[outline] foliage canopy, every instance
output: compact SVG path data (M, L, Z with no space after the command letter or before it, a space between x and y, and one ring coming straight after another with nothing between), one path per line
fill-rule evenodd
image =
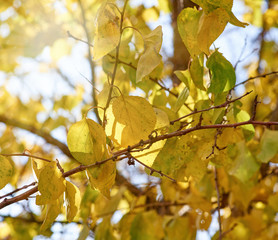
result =
M182 1L159 0L150 6L133 1L69 0L62 1L0 0L0 40L1 44L0 65L0 185L1 191L0 239L31 239L39 235L50 237L58 234L52 226L59 224L65 229L74 225L78 239L115 240L194 239L203 230L213 239L278 239L278 130L278 88L277 39L272 38L272 33L277 33L278 1L234 1L245 6L244 22L239 20L232 11L234 0L202 0ZM252 27L258 31L256 42L257 51L246 54L246 46L234 45L240 56L229 61L216 39L225 37L227 25L231 31L249 31ZM77 68L87 71L85 75L67 62L73 57ZM172 28L171 34L163 24L163 19L168 19L168 27ZM41 92L37 89L38 83L46 86ZM164 37L172 34L172 41ZM11 211L16 204L19 210ZM212 221L217 218L217 227Z

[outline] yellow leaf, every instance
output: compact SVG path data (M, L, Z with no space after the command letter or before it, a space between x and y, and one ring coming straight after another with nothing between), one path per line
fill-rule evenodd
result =
M67 219L69 222L73 221L73 220L77 213L79 209L81 200L80 192L78 188L75 185L68 181L66 181L66 190L65 194L66 200L67 218Z
M31 161L31 165L33 170L33 174L36 179L38 179L40 174L40 173L44 167L48 164L48 162L38 159L30 158L32 159Z
M110 217L105 217L101 223L96 227L95 234L95 240L115 240L118 238L116 238L110 221Z
M10 182L14 173L14 168L9 159L5 157L0 155L0 189L2 189L6 184Z
M198 45L199 49L207 54L209 54L209 48L213 42L217 39L224 30L229 20L229 15L225 9L221 8L217 8L217 9L213 11L208 14L203 13L200 19L199 26L198 34L197 37Z
M162 43L162 28L163 27L159 26L149 34L145 36L144 37L144 42L145 46L144 48L144 52L140 58L139 59L137 67L136 77L136 81L137 83L141 81L144 77L150 74L160 63L162 59L162 57L159 53Z
M117 47L118 44L120 39L120 22L119 14L116 9L105 1L98 11L97 14L95 25L94 47L93 48L93 60L97 60L101 58Z
M61 211L60 204L59 205L59 200L57 200L50 204L47 204L46 209L46 215L43 223L40 228L40 231L43 232L50 228L52 224L55 220Z
M161 216L156 213L156 211L152 210L153 211L149 211L137 214L133 220L132 225L131 223L130 231L131 239L142 240L146 240L146 239L150 240L155 239L163 239L164 235L163 227L162 225L163 221Z
M133 156L137 158L142 162L151 167L156 157L165 144L166 140L161 140L163 141L159 141L152 144L151 147L141 152L131 154L133 155ZM154 108L154 110L156 114L157 121L156 122L155 128L158 134L165 134L167 131L166 127L170 125L169 118L168 120L168 115L163 111L157 108Z
M186 8L181 11L181 12L178 17L177 21L178 29L180 35L183 41L191 56L193 57L200 54L200 50L198 45L197 38L199 23L200 18L202 14L202 11L198 11L197 9L190 8Z
M115 181L116 171L116 166L115 162L110 161L97 167L87 169L87 172L91 186L96 189L104 195L105 197L110 198L110 190L113 185Z
M72 125L69 130L67 138L68 146L71 153L76 160L83 164L88 165L101 160L106 151L106 138L105 133L101 125L97 124L97 123L90 119L85 118L80 121Z
M36 204L39 205L43 205L54 201L55 199L56 201L65 190L64 177L63 179L62 174L60 171L57 167L55 162L49 162L41 171L39 177L38 185L38 189L41 194L42 195L37 195L36 200Z
M107 136L116 143L124 147L138 143L142 139L146 139L154 128L156 123L156 116L154 111L152 107L147 100L141 97L133 96L122 96L113 99L110 104L109 108L107 110L107 125L105 129Z
M186 216L182 216L175 219L171 219L166 225L165 231L167 238L167 239L184 240L195 239L196 237L196 231L195 229L191 227L190 217Z

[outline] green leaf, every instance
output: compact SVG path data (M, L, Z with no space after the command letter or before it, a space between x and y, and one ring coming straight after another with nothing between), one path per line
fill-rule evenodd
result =
M238 154L233 163L233 167L229 170L229 174L230 174L237 177L238 179L244 183L248 182L253 175L257 172L260 166L256 161L254 157L250 152L246 146L245 141L240 142L236 144Z
M95 25L94 47L93 48L93 60L97 60L101 58L116 48L119 43L120 39L120 19L119 14L116 9L109 4L105 1L100 8L97 13L97 15Z
M36 204L38 205L42 205L50 203L58 199L65 190L65 182L64 184L65 179L62 176L62 174L58 168L55 161L49 163L41 170L38 181L38 189L41 194L42 195L37 195L36 200Z
M234 69L232 65L220 52L216 51L208 58L206 66L210 69L211 73L211 81L210 86L208 90L213 93L215 94L219 94L230 89L235 86L236 77Z
M201 62L203 59L196 56L197 57L194 57L189 69L191 77L196 87L202 90L206 90L203 84L203 81L204 69Z
M235 105L234 112L235 118L237 122L241 122L248 121L250 119L250 115L245 111L237 108L236 107ZM254 137L255 133L255 129L253 125L249 124L248 125L244 125L240 126L243 132L244 136L247 141L251 140Z
M213 11L208 14L203 13L200 19L199 24L199 28L197 38L198 45L199 49L207 54L209 54L209 48L213 42L217 39L224 30L227 24L229 19L229 15L228 14L225 10L221 8L217 8L217 9Z
M177 19L177 24L179 33L183 41L191 56L193 57L200 54L201 52L198 45L197 38L199 26L199 21L201 17L202 13L202 12L192 8L186 8L182 10Z
M65 196L66 202L67 216L67 220L70 222L72 222L78 211L80 207L81 198L79 189L73 184L71 182L67 181L66 182L66 189Z
M160 216L153 210L154 211L150 211L137 214L133 220L130 230L131 239L134 240L150 240L161 239L164 237L164 233L162 225L162 217Z
M267 129L265 129L261 139L261 150L259 154L258 153L258 158L261 162L266 163L270 161L278 152L278 131L274 131Z
M162 28L163 27L159 26L158 27L154 29L151 33L145 36L144 37L144 45L145 43L144 51L140 58L139 59L137 67L136 78L136 83L140 82L144 77L148 75L161 63L162 57L159 53L162 43Z
M122 96L120 97L114 98L111 102L109 107L106 112L107 116L107 124L105 130L108 137L116 143L123 147L126 147L133 144L137 143L142 139L147 139L149 135L155 127L156 121L156 116L154 111L152 107L147 100L141 97L133 96Z
M106 136L102 126L90 119L85 118L80 121L72 125L69 130L67 138L68 146L71 153L76 160L85 165L91 164L101 160L103 156L106 152Z

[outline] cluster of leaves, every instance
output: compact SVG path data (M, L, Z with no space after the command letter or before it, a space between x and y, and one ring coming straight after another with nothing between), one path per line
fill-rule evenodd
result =
M11 236L15 239L29 239L38 234L51 235L50 227L61 213L67 221L82 225L79 239L85 239L93 230L95 239L195 239L198 230L209 230L214 213L218 212L219 230L214 234L213 239L275 239L278 235L278 225L276 217L278 209L277 181L278 133L272 126L277 124L277 68L273 62L273 43L262 40L261 58L266 62L265 72L260 72L262 81L252 85L251 81L246 81L246 94L236 97L236 74L233 66L218 49L211 50L211 46L222 33L228 23L244 28L247 24L238 20L232 12L233 0L193 0L199 7L182 9L177 19L177 25L180 36L191 57L189 67L174 72L181 84L167 88L164 84L169 84L173 71L160 54L163 34L161 25L151 30L147 25L148 17L171 10L169 1L159 1L159 6L151 9L132 8L127 0L117 4L113 1L94 1L90 4L68 0L65 6L69 13L73 13L77 4L82 17L81 24L87 39L78 38L78 29L68 33L70 38L84 42L88 47L88 57L92 73L92 91L94 118L89 118L88 105L84 106L83 119L71 124L71 110L81 105L84 90L78 87L75 94L56 99L53 105L53 115L40 122L36 118L44 109L42 102L31 100L26 104L3 89L0 96L0 121L9 126L20 128L40 136L47 142L59 148L68 158L66 162L55 160L55 153L38 144L28 149L33 155L26 153L24 140L20 141L13 130L7 126L0 139L0 189L9 183L15 186L32 171L38 185L18 196L2 199L1 208L28 198L37 191L36 204L42 207L42 215L35 215L31 210L14 219L6 217L2 237ZM71 27L59 19L49 17L48 7L28 6L40 10L40 18L35 14L26 22L26 6L17 6L11 1L4 1L3 8L13 7L17 12L16 22L7 37L1 39L7 52L0 55L1 71L13 71L16 66L16 56L36 57L46 45L52 45L53 67L57 69L58 60L70 47L61 36L60 28L75 29L75 25ZM149 178L146 186L138 188L120 174L116 162L127 160L124 168L129 169L131 165L137 165L140 179L152 174L158 178ZM50 133L59 126L67 127L67 146L53 137ZM270 7L264 17L263 38L267 31L278 24L269 20L274 13ZM16 155L29 156L28 162L20 166L13 161ZM29 32L18 47L19 30ZM31 218L30 225L25 228L18 223ZM121 216L119 223L111 220L115 212ZM92 15L96 16L92 28L88 27ZM102 69L98 77L94 71L98 66ZM43 29L31 31L36 23ZM94 91L101 85L102 91ZM264 102L258 105L258 98ZM259 98L250 93L251 89ZM11 53L8 46L13 46ZM259 62L256 69L261 67Z

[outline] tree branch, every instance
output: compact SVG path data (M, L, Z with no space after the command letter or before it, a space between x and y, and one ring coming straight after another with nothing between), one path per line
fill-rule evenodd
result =
M95 65L93 61L92 60L91 46L88 44L87 43L88 49L88 60L90 67L91 75L92 93L93 103L93 107L97 106L98 104L98 102L96 96L96 91L95 72ZM79 5L81 10L82 21L82 25L86 35L87 41L89 44L91 41L91 40L87 25L87 21L85 15L85 11L81 0L78 0ZM99 123L101 124L101 120L97 110L95 107L93 110Z
M26 124L14 119L11 119L3 115L0 115L0 122L2 122L6 124L7 125L23 129L39 136L43 138L46 142L55 146L59 148L64 154L70 158L73 158L66 144L63 143L58 140L50 135L50 134L40 129L35 128L33 125L30 125Z
M278 125L278 122L266 122L251 120L242 122L230 124L223 124L205 125L201 126L201 121L195 126L187 129L175 131L170 133L154 137L146 140L142 140L138 143L113 153L113 156L101 161L88 165L81 165L64 173L62 177L67 177L76 173L83 171L88 168L100 166L100 165L112 160L113 161L119 161L125 158L128 153L133 149L138 149L145 145L152 144L162 140L185 135L191 132L206 129L230 128L235 128L241 126L250 124L255 125L269 126L272 125ZM14 197L10 199L4 199L4 201L0 203L0 209L5 207L13 203L26 199L32 194L33 194L39 190L36 186L28 191L18 196Z

